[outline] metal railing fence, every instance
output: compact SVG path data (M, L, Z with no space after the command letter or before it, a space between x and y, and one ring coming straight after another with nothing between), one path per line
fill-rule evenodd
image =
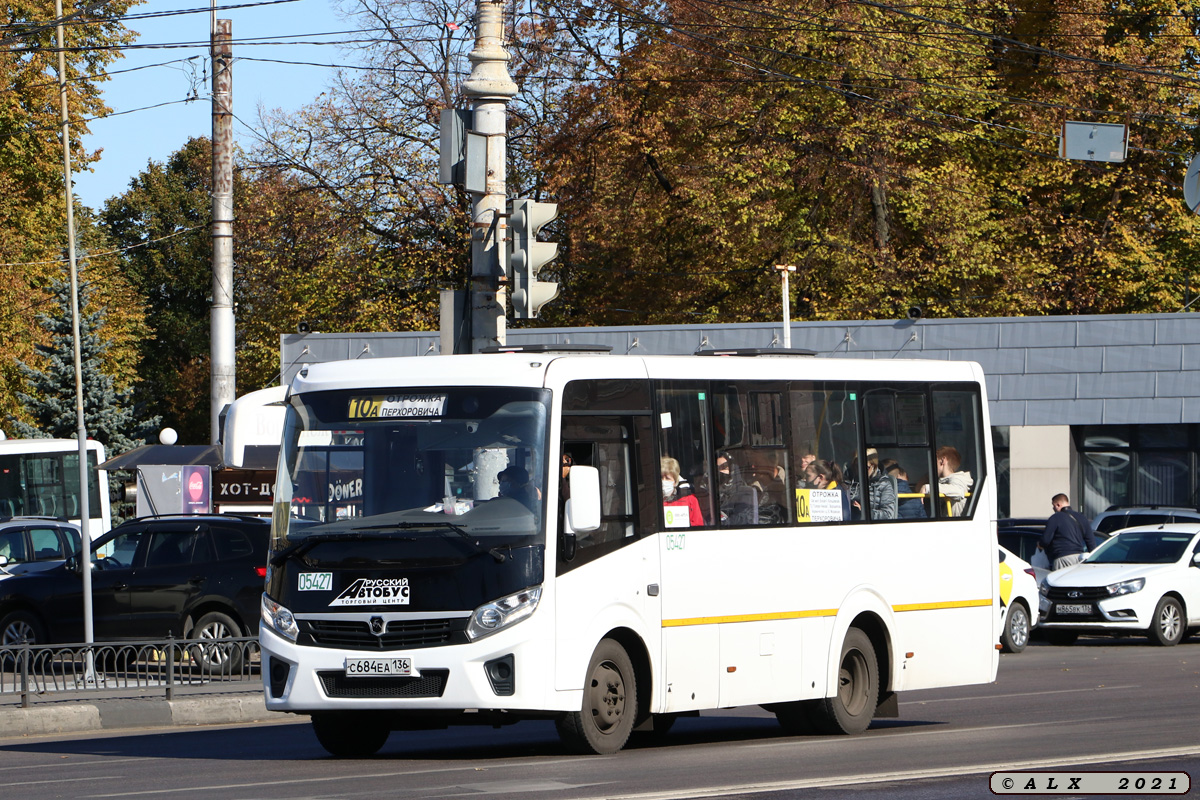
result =
M77 693L111 690L135 690L140 694L161 690L167 700L173 700L175 689L238 683L248 684L261 681L259 645L256 636L224 639L168 639L117 643L31 645L24 642L0 646L0 702L13 701L19 694L21 707L29 707L35 700L65 700Z

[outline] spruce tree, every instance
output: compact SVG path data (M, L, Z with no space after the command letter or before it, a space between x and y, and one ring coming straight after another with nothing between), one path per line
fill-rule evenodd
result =
M76 411L72 321L69 281L60 278L50 286L56 301L54 312L38 314L38 322L51 336L50 343L36 347L45 360L45 369L39 369L21 361L17 363L28 390L17 394L30 423L10 418L11 429L16 436L24 438L76 438L78 424ZM105 309L91 309L91 289L81 280L79 293L80 315L80 344L85 425L88 437L99 441L110 458L145 443L147 438L160 425L161 417L139 418L139 410L133 404L131 387L118 388L112 376L103 371L104 360L111 344L100 335L106 318ZM121 480L110 477L110 490L119 491Z

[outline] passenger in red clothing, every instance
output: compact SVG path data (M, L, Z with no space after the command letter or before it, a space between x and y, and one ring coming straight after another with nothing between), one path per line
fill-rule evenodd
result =
M695 527L706 525L698 499L693 494L681 495L679 488L681 482L679 462L675 459L670 457L662 457L661 462L661 472L664 507L682 507L687 508L688 519L686 527ZM679 523L672 525L668 521L668 527L685 527Z

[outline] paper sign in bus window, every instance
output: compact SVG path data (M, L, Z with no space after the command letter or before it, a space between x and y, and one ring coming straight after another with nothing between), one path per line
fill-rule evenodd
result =
M835 522L843 520L843 508L840 489L796 489L797 505L797 522Z
M664 506L665 527L669 528L685 528L690 527L690 511L689 507L685 505L679 506Z

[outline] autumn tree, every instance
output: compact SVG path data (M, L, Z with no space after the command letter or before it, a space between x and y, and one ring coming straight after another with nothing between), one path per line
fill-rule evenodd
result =
M142 297L149 334L138 344L142 380L136 391L137 400L178 430L181 441L197 443L208 441L210 424L208 403L197 400L209 396L211 253L209 223L211 216L211 146L207 139L193 138L163 163L152 162L130 181L128 191L107 201L101 217L103 231L122 251L122 271Z
M726 321L762 319L764 304L774 309L773 263L799 263L796 307L802 317L894 317L911 302L944 316L1163 310L1178 306L1180 260L1194 236L1195 222L1178 207L1178 153L1190 151L1192 91L1180 74L1190 61L1187 33L1196 9L1178 13L1173 6L1055 4L895 7L866 2L738 5L670 1L652 14L625 7L643 26L619 58L622 69L569 91L570 117L542 155L552 192L562 201L569 255L561 265L566 303L549 307L548 322L629 320ZM1135 122L1134 136L1146 143L1122 166L1058 161L1055 135L1064 117Z
M66 240L57 55L54 38L55 4L49 0L14 0L0 14L0 306L8 311L0 316L0 346L9 357L0 366L0 414L19 414L17 396L23 381L14 360L35 358L34 346L45 342L45 332L33 322L36 311L51 300L50 285L60 273ZM85 150L81 143L88 119L108 112L101 95L106 67L121 54L115 46L132 39L120 18L135 2L116 0L88 6L86 11L63 26L67 51L67 97L71 120L71 147L73 163L83 169L100 155ZM64 13L73 13L69 4Z

